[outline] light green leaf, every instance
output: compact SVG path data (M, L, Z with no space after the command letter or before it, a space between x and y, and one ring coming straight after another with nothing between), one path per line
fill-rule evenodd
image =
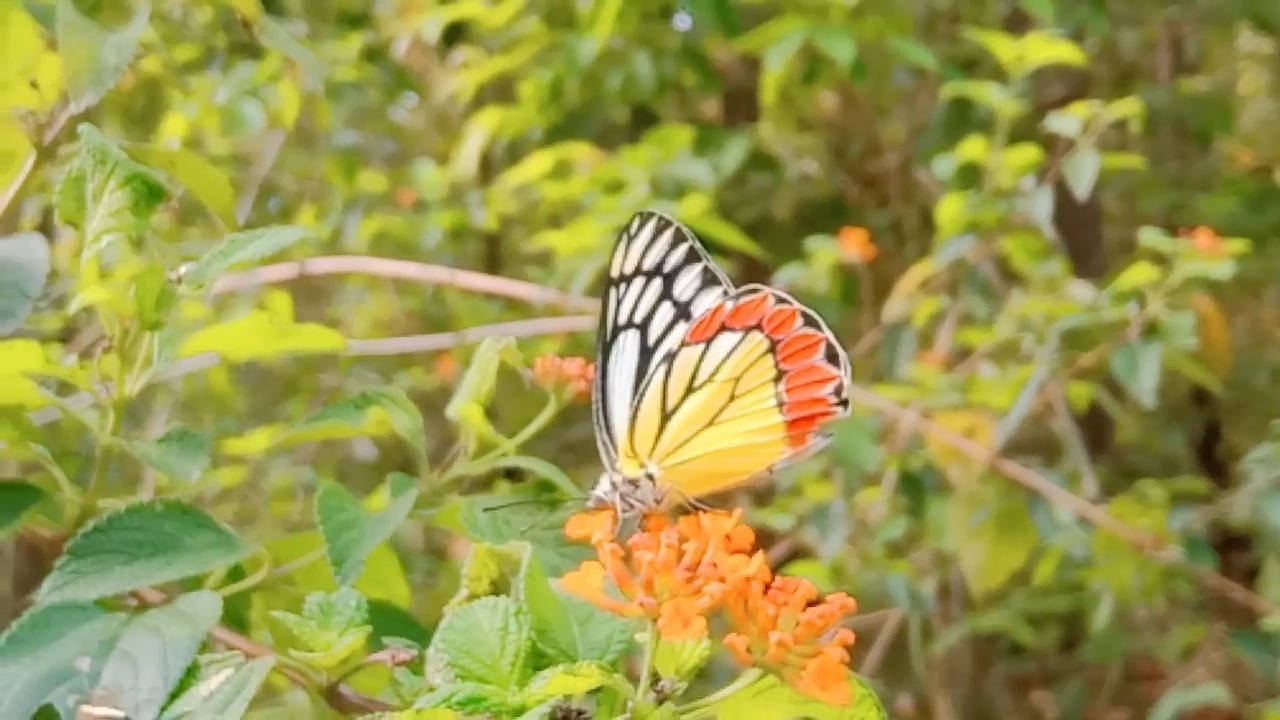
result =
M848 707L836 707L804 695L785 683L775 675L765 674L758 680L742 690L707 708L715 717L726 718L740 717L797 718L802 717L814 720L888 720L888 715L874 692L856 674L850 673L849 678L852 691L852 701Z
M98 518L74 536L36 593L36 600L41 603L100 599L146 586L159 584L197 575L236 563L249 555L254 549L217 521L193 507L174 500L157 500L132 505Z
M1102 155L1097 148L1089 146L1077 146L1063 161L1060 168L1062 177L1068 188L1078 202L1083 202L1091 196L1102 167Z
M890 37L887 42L888 48L906 62L928 72L938 72L940 65L938 58L932 49L912 39L905 37Z
M779 102L786 75L786 71L792 60L806 42L808 32L802 30L783 37L768 47L761 55L761 70L758 93L761 110L768 111L776 107Z
M62 58L66 89L71 111L79 113L96 104L120 80L138 52L140 43L149 21L150 5L140 1L132 18L125 26L115 30L108 30L81 14L72 0L57 0L56 30L58 50Z
M0 337L8 336L21 327L43 291L50 270L51 258L48 241L41 233L31 231L0 237Z
M471 362L459 383L444 411L445 417L456 423L464 421L463 408L470 406L486 407L492 399L497 380L497 374L504 356L515 351L515 339L510 337L491 337L483 340L474 351Z
M371 515L365 512L360 503L344 486L328 480L323 481L315 497L314 508L317 523L324 538L327 555L337 581L340 585L349 585L361 576L369 555L378 546L388 541L402 522L408 517L418 496L415 478L395 472L387 480L390 498L389 506L381 512Z
M703 203L710 205L710 199L700 193L685 195L680 202L680 215L688 226L697 233L700 238L712 245L717 245L725 249L735 251L760 260L767 260L770 256L759 244L737 226L710 209L699 212L685 210Z
M16 526L25 514L45 498L45 493L42 489L32 484L23 481L12 480L8 481L0 481L0 534Z
M545 669L533 676L521 693L521 699L526 706L535 706L557 698L572 697L585 694L611 683L617 683L623 686L628 684L625 678L619 679L606 664L593 662L579 662L571 664L564 664Z
M243 662L242 656L238 663L211 668L203 667L198 680L191 688L174 700L161 716L161 720L219 720L242 717L276 663L274 655Z
M134 158L145 165L161 170L186 188L191 194L228 227L235 227L237 223L235 213L235 193L228 175L202 155L182 148L170 148L148 144L130 143L125 146L126 151Z
M1041 30L1033 30L1024 34L1017 40L1021 58L1021 73L1029 74L1041 68L1052 66L1085 67L1088 63L1088 58L1082 49L1069 39Z
M1147 411L1157 406L1159 389L1163 373L1164 345L1157 341L1139 341L1124 345L1114 351L1109 358L1109 363L1111 374L1129 394Z
M191 482L199 478L211 463L212 443L208 437L184 426L178 425L170 428L159 438L154 441L128 441L124 444L131 453L157 471L179 481Z
M208 633L217 623L222 613L223 604L221 596L210 590L200 590L179 597L167 605L153 609L131 619L118 638L102 669L98 684L116 692L118 708L135 718L157 717L170 694L182 678Z
M457 682L472 682L510 689L518 688L528 676L527 657L531 642L530 622L526 611L513 599L500 596L491 596L478 599L457 608L445 616L439 625L427 653L428 680L438 685Z
M394 434L405 440L420 462L426 462L426 431L422 416L417 407L402 390L393 386L383 386L361 392L352 397L324 408L310 416L284 436L281 441L291 445L303 443L363 436L384 436Z
M321 89L328 73L327 67L317 54L300 41L276 18L270 15L263 14L254 19L258 37L263 45L279 53L298 65L308 90L316 91Z
M1108 291L1114 293L1128 293L1140 290L1160 281L1164 275L1163 270L1152 262L1144 259L1135 261L1123 270L1112 282L1108 287Z
M809 30L808 39L816 48L830 59L843 70L848 70L853 64L857 57L858 51L858 45L852 32L845 28L835 25L816 25Z
M697 675L710 659L714 645L709 638L698 640L676 641L660 640L654 654L653 666L661 678L675 679L688 682Z
M525 542L512 542L501 545L479 542L472 545L463 564L458 590L445 606L446 613L477 598L498 595L508 596L522 604L526 604L526 584L531 580L527 576L532 561L531 546ZM545 580L540 574L536 577Z
M338 353L346 348L346 339L337 331L317 323L299 323L294 321L292 300L285 292L269 294L263 308L253 310L241 318L207 326L188 336L177 349L177 357L189 357L206 353L216 353L229 363L271 360L293 355Z
M510 693L507 689L481 682L463 682L449 683L419 698L413 705L413 709L425 709L444 708L462 713L469 717L513 717L518 711L509 700Z
M296 641L296 646L288 649L289 655L315 669L330 670L364 652L372 626L368 624L368 599L352 587L341 587L333 593L317 592L308 593L301 614L277 610L268 611L271 619L283 626Z
M948 533L962 573L972 595L980 600L1000 589L1027 563L1040 541L1039 534L1025 499L1001 485L980 480L976 483L959 488L947 505Z
M35 606L26 612L0 636L0 718L30 718L45 701L64 707L73 707L77 698L83 698L85 687L94 687L101 664L127 620L127 616L119 613L108 613L90 603L68 603Z
M1236 698L1228 686L1220 680L1212 680L1191 685L1171 687L1162 694L1147 716L1148 720L1176 720L1198 710L1213 708L1228 710L1236 707Z
M229 235L218 245L206 253L198 260L182 269L182 280L184 285L195 288L203 288L234 267L242 264L255 263L275 255L304 240L314 238L314 232L301 226L271 226L239 232Z
M169 314L177 302L178 296L165 268L156 264L147 267L136 278L133 289L134 305L138 320L144 330L154 332L162 329L168 320Z

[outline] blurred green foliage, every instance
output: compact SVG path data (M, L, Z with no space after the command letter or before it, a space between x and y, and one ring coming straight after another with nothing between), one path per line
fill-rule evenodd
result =
M0 1L0 478L0 525L12 581L0 650L0 709L67 716L99 686L124 693L134 716L345 714L420 703L416 718L451 717L430 705L502 715L544 712L573 696L625 698L627 632L528 601L517 588L561 575L585 557L561 537L562 520L599 469L587 413L572 395L531 384L531 359L541 354L591 355L594 294L615 234L638 209L666 210L696 231L736 281L770 281L813 305L851 348L860 395L828 452L719 504L740 504L781 570L860 599L855 668L896 717L1211 717L1280 717L1280 464L1277 230L1280 225L1279 14L1274 3L896 3L873 1L635 3L530 0L268 1L145 4L139 0ZM480 669L433 633L480 637L496 623L544 654L536 667L491 654ZM659 655L694 695L730 685L735 672L719 657L695 677ZM543 630L518 627L526 612L555 614L558 631L594 631L557 656ZM499 698L483 682L451 687L418 651L434 646L443 665L483 678L510 671ZM773 706L767 681L719 707L726 714ZM123 593L154 609L132 614L112 599Z

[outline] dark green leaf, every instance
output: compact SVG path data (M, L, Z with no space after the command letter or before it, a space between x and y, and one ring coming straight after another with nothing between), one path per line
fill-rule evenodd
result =
M94 687L101 664L127 620L127 616L117 613L108 613L89 603L68 603L37 606L29 610L0 636L0 718L28 718L47 701L62 707L74 706L75 698L83 698L85 687Z
M581 660L593 660L605 663L614 663L629 647L637 627L635 622L619 616L602 612L589 603L564 593L553 587L536 558L526 568L524 582L524 603L529 613L533 640L541 652L555 662L569 663Z
M37 591L36 600L42 603L99 599L143 587L194 576L235 563L247 557L254 549L221 524L197 509L174 500L159 500L135 504L98 518L70 540L63 555Z
M17 525L26 512L33 508L44 498L45 494L41 488L23 481L11 480L13 481L0 481L0 534Z
M78 113L94 105L120 80L138 52L141 39L148 25L151 6L145 2L138 2L132 19L124 26L113 30L106 29L80 13L73 0L57 0L56 30L58 49L62 59L66 90L71 110Z
M50 268L51 258L48 241L41 233L31 231L0 237L0 337L7 336L22 327L44 289Z
M182 678L208 633L217 624L222 612L222 598L215 592L202 590L180 596L169 604L146 612L130 620L106 660L98 682L118 695L117 706L134 718L157 717L166 700Z
M408 517L418 496L416 479L402 473L393 473L387 480L389 501L386 509L373 515L366 513L358 499L343 486L331 481L323 481L315 497L314 509L317 523L324 539L328 558L338 585L352 584L362 573L369 555L378 546L388 541L402 522Z
M541 565L550 576L558 577L591 556L590 548L568 542L563 533L564 521L579 508L552 501L546 503L524 502L515 505L510 497L470 497L464 506L461 518L464 529L471 539L499 545L514 541L530 542Z

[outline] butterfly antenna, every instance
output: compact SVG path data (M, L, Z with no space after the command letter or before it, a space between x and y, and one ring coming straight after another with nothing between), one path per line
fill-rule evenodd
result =
M481 509L481 512L488 512L526 505L535 504L545 504L549 501L543 498L526 498L495 505L487 506Z
M577 502L583 500L580 498L573 497L551 502L549 507L553 512L560 509L573 502ZM542 523L546 521L551 512L547 516L541 517L535 520L525 527L520 529L521 534L525 533Z

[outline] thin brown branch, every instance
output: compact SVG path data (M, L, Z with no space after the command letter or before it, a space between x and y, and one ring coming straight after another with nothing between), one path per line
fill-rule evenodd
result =
M1024 465L1000 456L976 442L933 422L916 411L899 405L859 386L851 386L850 399L853 405L863 407L901 422L913 420L934 439L986 465L1029 490L1043 497L1057 507L1109 533L1162 564L1178 567L1187 572L1204 587L1263 616L1280 615L1280 608L1262 596L1205 567L1185 562L1180 549L1114 518L1105 509L1077 496Z
M462 290L519 300L538 306L555 306L582 312L596 312L599 302L593 298L565 293L536 283L444 266L397 259L352 255L335 255L272 264L221 277L212 288L213 295L222 294L264 285L291 281L299 278L332 275L365 275L439 285L449 285Z
M71 106L64 106L57 114L52 117L39 134L37 143L24 159L23 164L8 186L0 196L0 217L6 212L11 204L18 196L32 175L40 160L51 155L56 148L57 140L69 121L77 115Z

